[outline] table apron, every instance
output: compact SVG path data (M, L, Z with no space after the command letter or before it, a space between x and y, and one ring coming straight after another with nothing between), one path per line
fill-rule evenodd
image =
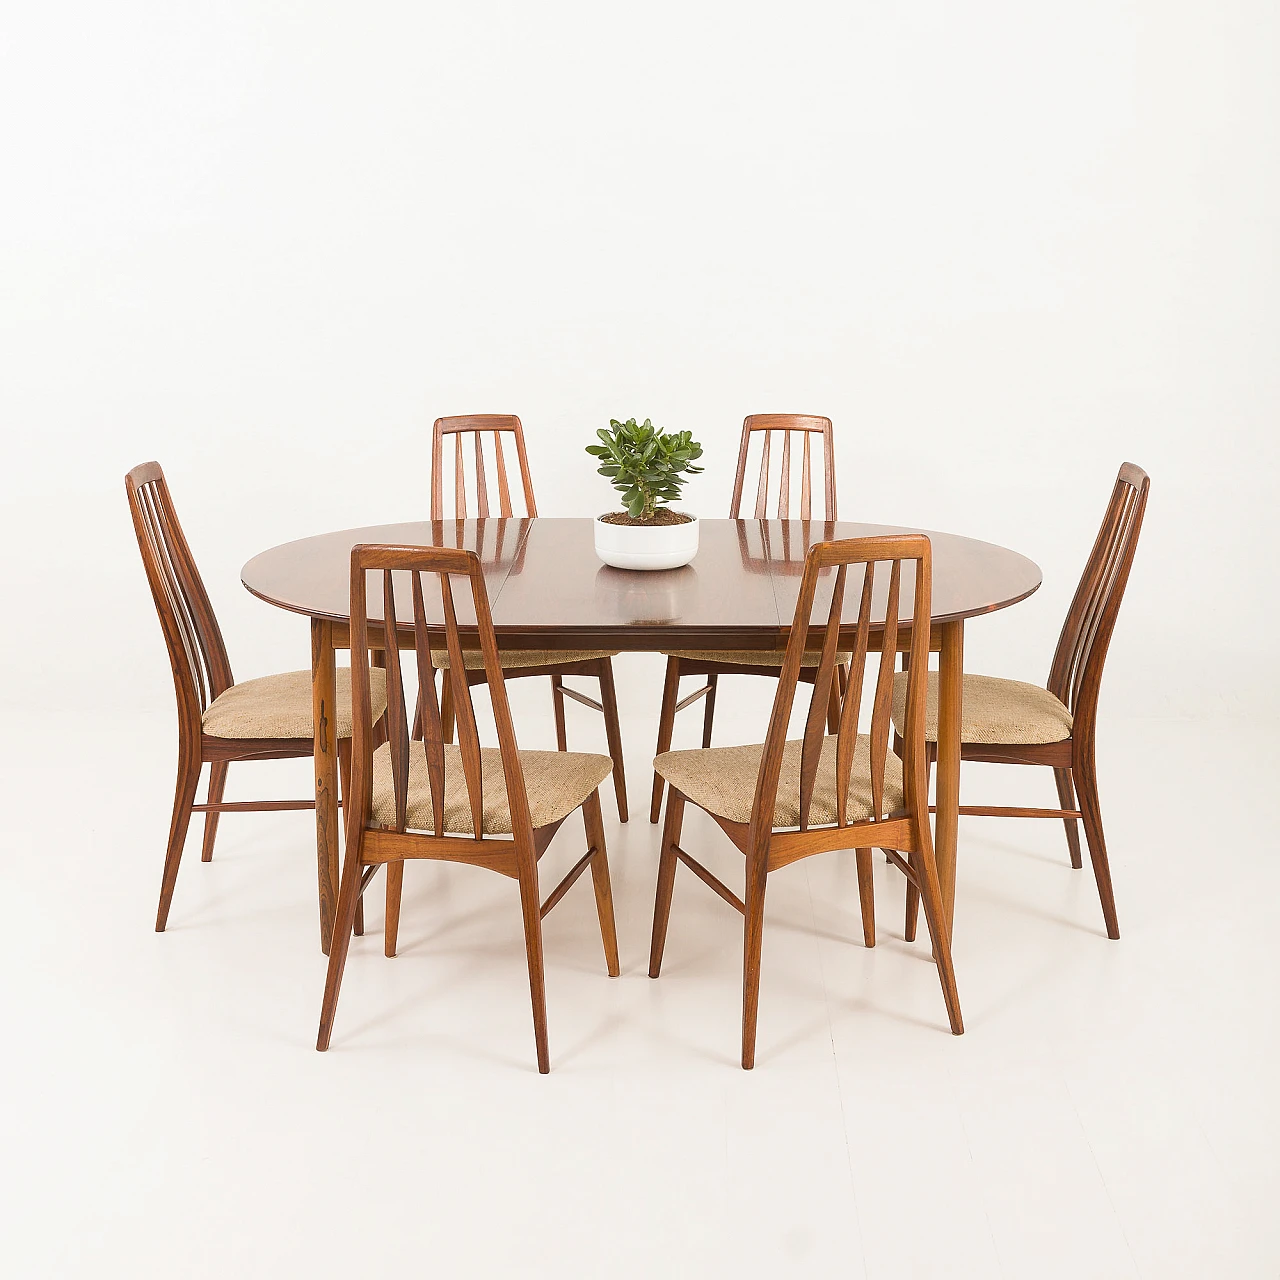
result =
M787 644L786 630L763 632L757 630L713 633L691 630L659 633L609 630L548 633L495 628L499 649L545 650L550 651L610 650L626 652L646 652L702 650L781 652ZM348 623L330 622L334 648L350 650L350 628ZM373 622L366 628L371 651L386 648L383 627ZM397 628L397 646L402 651L416 648L413 629ZM941 651L944 622L931 624L929 649L933 652ZM911 626L900 624L896 647L899 652L908 652L911 645ZM852 649L856 639L856 624L841 628L840 641L841 649ZM873 652L882 652L883 631L875 630L869 634L868 649ZM466 648L476 639L476 629L459 626L459 633ZM443 628L429 628L433 646L445 647ZM821 646L822 629L813 630L813 649Z

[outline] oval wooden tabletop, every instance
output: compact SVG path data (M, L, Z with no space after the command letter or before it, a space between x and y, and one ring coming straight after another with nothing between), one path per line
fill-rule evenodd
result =
M897 533L927 533L933 546L933 624L971 617L1012 605L1033 593L1041 583L1040 569L1027 557L993 544L943 532L847 522L813 521L701 520L699 553L690 566L671 571L625 571L603 566L594 553L592 519L492 519L391 524L326 533L275 547L251 559L241 571L245 588L267 602L304 615L340 622L349 620L350 549L361 542L463 547L477 551L484 566L494 624L504 644L517 647L645 649L706 647L771 648L783 645L793 615L806 550L816 542ZM377 585L370 580L369 619L382 615ZM459 591L459 624L475 624L468 608L464 615ZM905 606L912 598L904 577L902 595Z

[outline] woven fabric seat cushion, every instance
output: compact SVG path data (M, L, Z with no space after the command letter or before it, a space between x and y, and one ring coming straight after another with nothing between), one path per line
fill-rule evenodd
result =
M499 650L499 658L503 668L510 669L558 665L610 658L617 655L618 651L573 650ZM464 667L469 670L484 669L483 653L478 649L464 649ZM437 649L433 642L432 653L433 666L438 669L447 669L450 664L448 652L443 649Z
M523 750L519 753L534 830L565 818L581 805L611 772L612 764L608 756L582 753ZM500 751L496 748L482 748L482 835L511 834L512 826ZM447 833L475 835L460 748L448 743L444 748L445 778L445 829ZM406 815L406 828L434 833L434 817L424 743L412 740L409 744L409 768ZM395 826L395 794L389 743L382 745L373 755L372 819L377 823Z
M1055 743L1071 738L1072 716L1067 707L1045 688L1013 680L977 675L963 675L961 740L965 743L1018 745ZM929 674L926 714L926 740L937 742L938 720L938 673L932 670ZM894 678L892 716L896 730L901 734L905 723L907 674L901 672Z
M654 768L664 779L698 806L731 822L749 822L764 745L755 744L668 752L655 757ZM798 828L800 772L802 741L793 739L785 744L773 819L774 829ZM828 735L823 741L822 752L814 782L809 818L810 826L832 825L837 821L835 775L837 737ZM860 734L856 744L845 816L849 822L867 821L873 816L869 737ZM896 812L905 805L901 761L890 752L887 756L884 781L884 813Z
M218 738L239 739L312 738L314 733L312 702L312 672L305 670L262 677L236 684L217 697L203 713L202 724L204 733ZM336 732L339 739L352 736L351 675L349 667L336 670ZM372 718L376 721L385 712L387 705L386 676L384 670L373 668L369 671Z
M665 656L699 662L713 662L776 669L780 670L785 659L785 650L697 650L693 651L666 651ZM819 650L805 652L802 664L805 668L818 666L822 657ZM851 655L847 652L837 652L835 660L838 665L847 664Z

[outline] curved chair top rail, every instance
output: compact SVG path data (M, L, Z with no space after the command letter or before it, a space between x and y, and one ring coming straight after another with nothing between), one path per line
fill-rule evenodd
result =
M511 492L503 446L503 435L513 435L525 506L525 514L532 517L538 515L520 418L515 415L465 415L437 418L433 426L431 513L432 520L468 518L470 505L478 518L494 515L513 516ZM446 514L445 491L444 439L448 434L454 436L453 481L453 512ZM491 468L497 489L498 511L491 510L489 474ZM473 437L473 460L468 467L463 439L466 434ZM472 502L467 501L469 489L474 495ZM491 448L484 448L487 439Z
M761 435L762 442L753 519L768 519L770 486L774 487L776 516L780 519L792 518L792 436L801 436L801 460L798 470L798 517L804 520L812 519L812 470L811 441L815 435L821 437L823 449L823 485L824 519L837 519L832 426L830 419L822 416L787 414L758 414L748 416L744 421L730 510L730 518L741 518L746 474L753 436ZM771 447L775 432L783 437L775 481L771 464Z

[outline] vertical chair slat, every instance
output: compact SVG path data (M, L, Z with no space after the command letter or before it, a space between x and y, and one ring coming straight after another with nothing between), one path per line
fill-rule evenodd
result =
M767 503L769 462L770 458L770 446L772 431L766 430L764 436L760 473L754 519L762 520L767 518Z
M895 558L891 563L890 579L879 667L873 705L870 741L870 775L875 820L884 815L884 776L887 757L892 705L892 686L896 666L901 560Z
M462 438L460 433L455 436L455 520L465 520L467 516L465 475L464 471Z
M836 791L838 825L847 825L847 811L848 795L856 749L866 661L869 646L870 614L875 576L875 561L864 564L863 590L860 601L854 649L849 663L849 678L842 706L837 738Z
M1119 527L1124 486L1117 480L1100 528L1066 617L1052 664L1047 686L1061 701L1068 704L1080 653L1082 635L1088 618L1096 602L1098 588L1106 562L1110 556Z
M1081 629L1081 636L1071 678L1069 697L1064 700L1072 710L1076 707L1095 642L1103 626L1111 599L1122 572L1133 524L1138 508L1137 492L1131 489L1122 496L1120 517L1107 561L1101 574L1087 621Z
M846 578L846 566L842 563L837 569L819 663L814 682L804 733L801 757L799 808L801 830L807 829L814 781L821 759L829 711L832 683L835 678L835 659L838 643Z
M444 835L444 810L445 778L444 749L441 714L435 684L435 674L421 580L421 571L414 569L412 573L412 598L415 636L415 650L419 684L419 704L423 710L423 747L426 760L435 834Z
M477 840L483 837L483 783L479 736L470 689L466 676L464 654L459 636L451 583L448 572L441 572L440 577L450 663L448 673L454 693L455 717L466 785L473 822L473 834Z
M505 675L499 660L496 639L482 569L477 558L473 558L470 569L473 602L475 607L478 633L496 729L513 832L532 834L532 824L524 778L506 693Z
M477 492L477 517L486 518L489 514L487 483L482 443L484 432L477 431L474 435L475 457Z
M789 517L790 487L791 487L790 472L791 431L783 431L783 450L781 463L778 512L779 519L786 521Z
M397 616L393 575L391 569L383 571L383 613L388 695L387 722L388 740L391 760L395 807L395 828L399 833L405 830L407 813L409 756L409 737L397 633Z
M174 532L166 517L165 504L157 486L149 486L144 492L144 499L150 502L150 514L154 529L153 546L193 680L198 695L201 712L206 710L213 696L205 652L185 585L178 568Z
M811 456L810 433L806 431L803 436L803 455L802 460L803 468L801 482L801 493L800 497L801 507L800 515L802 520L807 521L811 520Z
M494 431L495 451L495 466L499 491L500 505L500 513L503 518L512 518L513 511L503 451L501 431Z

